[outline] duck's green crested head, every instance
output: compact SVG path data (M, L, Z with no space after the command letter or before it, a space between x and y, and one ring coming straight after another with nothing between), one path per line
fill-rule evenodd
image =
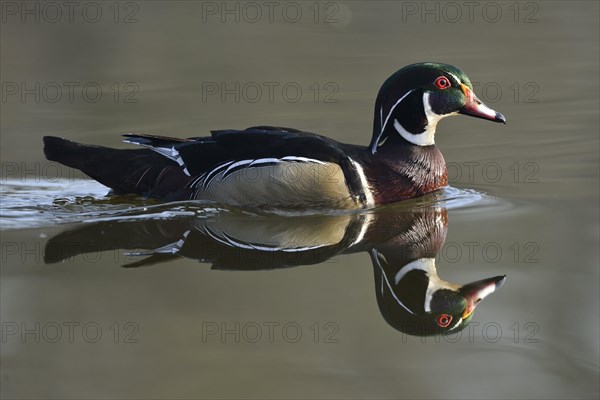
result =
M384 82L377 97L375 108L373 137L370 146L371 152L375 154L379 145L391 137L400 137L412 145L426 146L435 144L434 136L437 124L440 120L448 116L463 114L494 121L506 123L505 117L500 113L493 110L480 101L474 93L472 83L465 73L458 68L448 64L426 62L409 65L397 71Z

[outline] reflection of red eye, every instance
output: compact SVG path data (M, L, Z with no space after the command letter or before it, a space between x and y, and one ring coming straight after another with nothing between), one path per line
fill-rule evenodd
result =
M452 320L452 316L447 314L441 314L436 318L436 322L440 327L444 328L448 326L451 322Z
M436 87L443 90L449 88L451 85L449 79L444 76L439 76L435 81L435 83Z

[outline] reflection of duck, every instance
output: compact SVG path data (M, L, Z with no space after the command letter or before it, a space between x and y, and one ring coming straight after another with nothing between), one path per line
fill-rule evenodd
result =
M208 200L223 204L253 207L362 209L424 195L447 185L446 163L434 140L437 123L443 118L460 113L497 122L505 122L504 116L483 104L474 94L470 80L461 70L450 65L434 63L419 63L402 68L384 82L377 96L372 137L369 147L341 143L326 137L293 129L264 126L253 127L245 130L215 130L211 136L185 139L145 135L127 134L124 141L146 147L138 150L121 150L80 144L50 136L44 138L44 151L48 159L81 170L119 194L131 193L168 200Z
M371 256L374 270L376 295L381 313L389 324L400 331L416 335L424 335L460 330L468 324L478 302L498 288L505 280L504 275L460 286L440 279L436 272L435 257L444 244L447 228L447 210L437 207L426 207L407 210L389 210L360 214L284 217L250 215L232 212L208 218L111 222L98 222L64 232L49 240L46 246L45 259L48 264L86 252L128 248L131 256L146 257L124 266L139 267L164 262L175 258L184 257L212 263L212 269L229 270L263 270L321 263L337 255L367 251Z

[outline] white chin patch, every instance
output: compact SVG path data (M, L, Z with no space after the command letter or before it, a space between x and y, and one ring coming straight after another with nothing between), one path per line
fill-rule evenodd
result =
M438 121L446 117L459 114L457 113L453 113L442 115L437 114L432 111L429 101L430 92L425 92L423 96L423 104L426 117L428 122L423 132L415 134L409 132L400 124L398 120L394 119L394 126L397 131L404 139L413 144L420 146L427 146L435 144L435 133Z
M435 143L434 135L435 137L435 129L429 129L429 125L423 133L414 134L409 132L401 125L396 118L394 121L394 126L397 131L404 139L413 144L420 146L427 146Z

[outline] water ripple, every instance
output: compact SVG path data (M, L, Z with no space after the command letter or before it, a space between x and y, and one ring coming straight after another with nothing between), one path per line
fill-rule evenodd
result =
M1 230L49 226L59 223L91 222L113 220L200 218L224 212L240 212L262 214L266 211L246 210L233 207L221 207L211 202L185 201L162 203L152 199L146 199L136 196L107 196L109 189L93 180L66 180L38 181L5 180L0 183L1 202L0 211L0 226ZM450 209L467 209L493 205L498 203L496 199L483 193L470 189L448 187L443 190L429 195L390 206L399 210L415 207L429 206L433 204ZM273 210L265 213L281 215L301 215L316 212L280 210ZM328 214L349 213L344 210L319 210L318 214Z

